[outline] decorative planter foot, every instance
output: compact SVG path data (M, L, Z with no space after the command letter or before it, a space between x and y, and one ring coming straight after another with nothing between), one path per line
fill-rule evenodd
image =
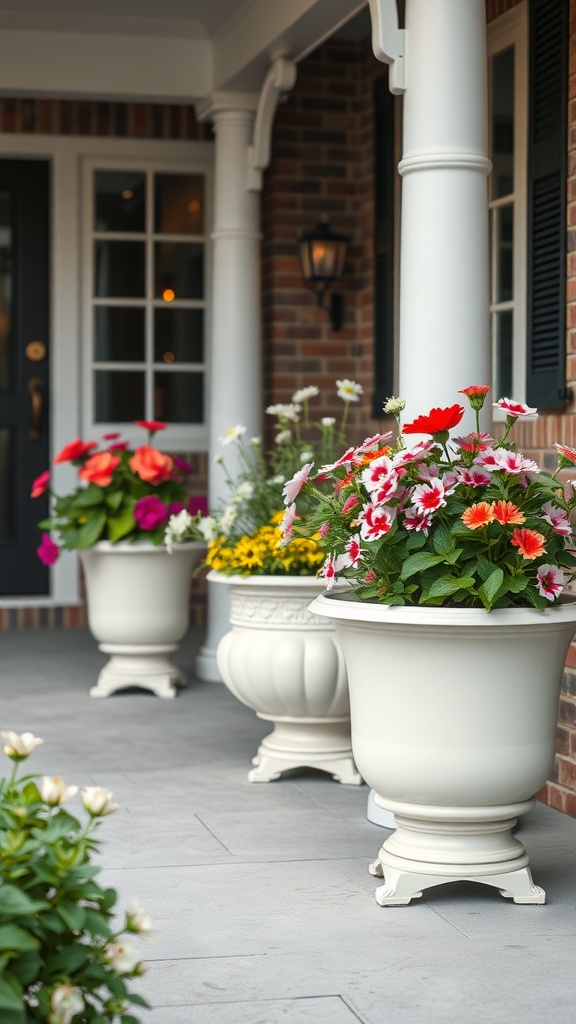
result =
M177 688L186 685L186 676L170 662L169 654L176 650L176 645L156 645L143 651L141 646L101 644L99 649L106 653L111 653L112 657L100 672L97 684L90 689L90 696L94 698L105 698L121 690L133 687L150 691L160 698L171 699L177 696Z
M248 772L248 781L252 783L275 781L279 778L282 772L295 768L310 767L322 770L332 775L335 780L346 785L362 785L363 781L358 772L352 757L327 760L319 757L315 759L311 755L307 760L300 757L295 759L267 753L263 746L252 760L252 764L256 766Z
M314 768L332 775L335 780L345 785L363 785L363 780L356 767L352 753L347 721L318 722L306 720L296 722L276 721L274 731L263 740L252 762L255 767L248 774L249 783L276 781L284 771L297 768Z
M533 807L533 800L500 807L446 807L402 804L379 796L377 800L395 814L398 828L384 843L376 860L369 865L369 873L384 880L384 884L376 890L375 899L380 906L407 905L413 899L422 896L423 890L449 882L465 880L477 882L497 888L501 895L519 904L544 904L546 898L544 890L534 884L529 866L529 858L522 844L512 833L517 816Z

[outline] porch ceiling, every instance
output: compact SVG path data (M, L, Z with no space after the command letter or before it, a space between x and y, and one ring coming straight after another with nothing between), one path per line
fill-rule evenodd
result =
M0 0L0 94L193 103L217 90L259 91L272 57L282 50L298 62L367 5L365 0L253 0Z

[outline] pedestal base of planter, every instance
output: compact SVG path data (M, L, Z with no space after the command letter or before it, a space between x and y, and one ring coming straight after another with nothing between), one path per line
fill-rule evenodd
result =
M363 781L355 765L350 743L349 720L317 723L309 720L276 721L274 731L262 741L252 762L255 766L248 774L248 782L268 782L278 779L282 772L290 769L307 767L321 770L332 775L335 780L346 785L362 785ZM268 716L258 715L265 720Z
M369 867L370 873L385 880L385 884L376 890L375 899L381 906L406 905L414 898L420 897L424 889L448 882L463 880L478 882L496 887L501 894L519 904L544 904L546 898L544 890L534 884L528 865L529 858L523 845L512 833L517 817L532 808L534 800L501 807L440 807L406 804L379 797L377 801L394 813L398 827L382 846L377 859Z
M99 650L112 656L99 674L97 684L90 689L90 696L94 698L104 698L120 690L132 687L148 690L160 698L171 699L177 695L177 688L186 685L187 681L184 675L171 661L169 655L179 648L177 644L151 646L110 644L99 644Z

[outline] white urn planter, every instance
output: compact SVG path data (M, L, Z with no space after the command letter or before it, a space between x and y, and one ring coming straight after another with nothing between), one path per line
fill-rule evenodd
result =
M500 610L392 607L361 602L345 595L333 594L317 596L310 609L333 622L343 646L349 677L353 752L360 772L376 793L375 802L396 816L397 829L384 843L369 871L385 880L375 893L380 905L407 904L425 889L445 882L467 879L497 887L501 894L523 904L545 903L545 891L533 883L527 851L512 832L518 816L532 809L534 795L546 781L554 762L558 700L566 655L576 627L576 602L568 599L542 612L518 607Z
M103 541L79 553L85 576L87 600L88 625L102 652L111 655L90 692L91 697L106 697L119 690L132 686L146 689L163 698L173 698L186 679L171 661L171 656L188 628L191 572L205 547L202 542L193 541L179 546L171 554L163 547L144 542L114 544Z
M220 641L217 651L217 664L225 684L235 697L254 710L259 717L274 724L274 729L261 743L248 776L249 782L266 782L278 779L283 771L301 767L310 767L328 772L338 781L345 784L362 785L362 780L353 761L350 736L350 714L346 670L342 650L334 628L327 620L308 611L311 599L323 589L323 584L314 577L296 576L225 576L213 571L208 576L209 580L229 587L231 601L230 630Z

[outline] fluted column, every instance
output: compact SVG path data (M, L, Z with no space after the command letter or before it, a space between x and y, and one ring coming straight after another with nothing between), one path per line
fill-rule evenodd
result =
M469 385L491 383L489 328L487 176L491 166L487 156L487 74L485 1L475 0L406 0L403 156L398 168L402 178L400 273L400 395L407 401L405 419L427 412L433 405L449 405L458 400L457 391Z
M251 142L258 97L237 94L213 98L198 110L200 117L213 122L215 134L214 209L212 241L211 323L209 345L210 386L209 403L209 507L215 508L228 497L222 470L213 459L222 450L219 440L228 429L236 425L246 426L246 437L259 436L261 432L262 387L261 378L261 349L259 193L247 190L248 148ZM206 641L197 658L196 671L199 678L210 681L221 681L215 658L217 643L228 630L229 604L227 588L208 584L208 624ZM234 451L229 449L226 453L227 468L233 468Z

